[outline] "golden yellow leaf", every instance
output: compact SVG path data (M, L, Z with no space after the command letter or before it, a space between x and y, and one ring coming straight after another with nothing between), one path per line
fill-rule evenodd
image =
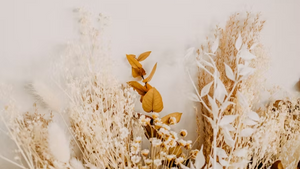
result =
M153 87L144 95L142 103L142 108L143 106L144 111L149 112L161 112L163 108L163 103L162 98L160 94L155 87Z
M128 61L133 68L142 68L142 66L134 57L134 55L126 55Z
M176 112L174 113L172 113L167 115L162 118L161 119L162 122L166 124L169 124L169 118L171 117L175 117L176 118L176 122L177 124L180 120L182 115L182 113Z
M142 81L145 83L146 83L150 81L151 81L152 78L156 70L157 64L158 63L156 63L153 68L150 74L147 78Z
M136 59L136 55L132 54L128 54L126 55L131 56Z
M142 104L143 98L145 96L141 95L140 101Z
M148 52L145 52L139 55L139 56L137 60L138 61L143 61L144 60L150 55L151 51L146 51Z
M141 76L147 75L146 74L146 73L144 69L143 68L139 68L139 72Z
M146 75L146 73L144 69L142 68L133 68L132 66L132 75L134 78L139 77Z
M135 90L141 95L145 95L147 93L147 89L139 83L135 81L126 82L129 83L127 84L134 88L134 90Z
M282 164L280 160L278 160L274 163L273 163L270 169L284 169Z
M139 70L135 68L132 67L132 75L134 78L139 77L140 77Z

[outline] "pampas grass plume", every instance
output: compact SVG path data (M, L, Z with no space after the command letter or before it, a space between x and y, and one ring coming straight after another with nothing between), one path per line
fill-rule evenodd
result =
M43 82L39 80L35 80L31 83L32 91L32 92L36 97L44 106L49 108L57 112L61 110L63 101L62 101L61 97L58 96L57 92L48 85Z
M74 168L72 169L85 169L81 161L77 160L76 158L72 158L70 161L70 165Z
M64 131L59 127L57 123L53 122L49 124L48 129L49 134L48 141L50 151L52 154L56 159L56 160L67 163L70 159L70 151L69 142L65 135Z

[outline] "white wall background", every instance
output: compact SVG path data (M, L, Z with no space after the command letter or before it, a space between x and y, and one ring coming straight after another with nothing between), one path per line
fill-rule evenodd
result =
M25 111L32 99L24 90L24 86L28 81L43 76L49 68L49 62L60 53L63 45L68 41L75 40L78 36L78 26L74 9L80 7L85 7L96 14L101 12L111 17L112 45L113 57L119 66L117 67L119 79L124 82L130 79L130 69L125 58L126 53L138 54L145 51L152 50L151 56L145 63L146 70L150 71L155 62L158 62L158 70L151 83L161 92L165 105L164 114L178 111L184 114L179 128L186 128L193 133L196 127L194 119L193 105L183 94L188 83L185 78L184 72L179 67L176 61L184 56L186 49L193 46L198 47L205 39L215 25L224 23L229 16L235 12L251 11L256 12L262 12L262 16L267 21L261 36L264 43L271 57L271 68L267 74L269 83L280 85L288 91L293 91L293 87L300 77L300 42L300 9L300 0L224 0L198 1L186 0L176 1L172 0L156 1L147 1L81 0L53 0L49 1L31 0L23 1L11 0L7 1L1 0L0 8L0 82L14 85L18 98L24 99L21 105ZM9 140L0 133L0 154L10 156L9 150L2 148L8 145ZM6 163L0 160L0 168L15 168L13 167L4 167Z

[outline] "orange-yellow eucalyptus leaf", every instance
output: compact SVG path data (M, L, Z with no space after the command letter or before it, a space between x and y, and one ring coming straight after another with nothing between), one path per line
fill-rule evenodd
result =
M145 95L147 93L147 89L139 83L135 81L129 81L131 82L127 82L129 86L130 86L135 90L141 95Z
M142 68L142 65L133 57L136 55L126 55L128 61L132 67L138 69L138 68Z
M150 55L151 51L146 51L148 52L145 52L139 55L139 56L137 60L138 62L139 60L139 62L144 60Z
M156 63L153 68L150 74L147 78L142 81L145 83L146 83L150 81L151 81L152 78L156 70L157 64L158 63Z
M142 108L143 106L144 111L149 112L161 112L163 108L163 103L162 98L160 94L157 90L157 89L153 87L144 95L142 103Z

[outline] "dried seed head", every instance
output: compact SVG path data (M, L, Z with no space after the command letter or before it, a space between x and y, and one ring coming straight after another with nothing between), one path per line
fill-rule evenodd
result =
M148 149L147 149L145 149L141 151L141 154L146 157L147 155L148 157L149 151Z
M180 135L180 136L185 137L186 137L188 133L187 132L186 130L181 130Z
M179 145L184 147L186 145L186 141L182 139L178 140L177 142Z

